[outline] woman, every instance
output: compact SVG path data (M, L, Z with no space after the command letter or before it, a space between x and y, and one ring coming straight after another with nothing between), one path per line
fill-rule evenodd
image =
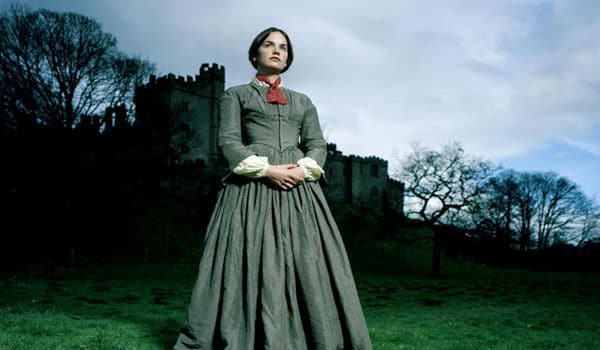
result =
M256 36L249 50L249 59L258 73L251 83L227 89L219 101L219 145L232 170L224 179L207 231L204 249L186 320L173 349L225 349L240 350L263 349L281 350L328 349L372 349L345 248L318 181L322 178L326 147L315 108L307 96L282 87L280 75L289 68L293 60L293 49L287 33L277 28L268 28Z

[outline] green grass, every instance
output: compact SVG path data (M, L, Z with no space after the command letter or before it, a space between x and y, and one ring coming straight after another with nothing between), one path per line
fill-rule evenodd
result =
M513 280L449 280L437 281L412 279L379 281L375 283L361 283L360 289L371 334L376 349L598 349L600 345L600 308L598 304L598 281L594 282L595 297L590 296L590 281L564 276L558 280L528 279L517 278Z
M191 291L195 266L176 264L161 265L153 264L143 265L122 264L102 267L88 267L68 274L67 278L59 280L49 280L38 277L39 273L21 275L0 289L0 330L0 349L167 349L176 338Z
M353 254L353 268L375 350L405 349L600 349L600 276L568 273L531 272L519 270L501 270L475 264L444 261L443 279L435 280L424 277L428 264L426 251L417 250L398 256L387 254L383 257L363 249L361 254ZM0 349L171 349L186 312L198 262L174 262L143 264L117 264L99 267L82 266L58 279L49 279L40 271L31 270L12 275L0 284Z

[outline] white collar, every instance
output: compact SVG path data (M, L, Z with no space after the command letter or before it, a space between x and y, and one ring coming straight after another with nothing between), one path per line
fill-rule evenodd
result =
M251 82L252 83L262 87L270 87L270 85L260 80L259 80L255 77L254 77ZM281 88L285 87L284 86L283 81L281 81L278 87Z

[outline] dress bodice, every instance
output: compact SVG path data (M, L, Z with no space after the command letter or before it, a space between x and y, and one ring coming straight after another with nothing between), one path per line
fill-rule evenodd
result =
M251 84L251 89L245 89L244 93L240 96L241 110L241 115L242 141L246 144L262 144L267 145L281 151L290 147L298 147L300 140L300 136L304 115L307 111L307 101L302 101L304 96L286 89L281 89L288 100L288 104L275 104L266 102L266 95L268 88Z
M265 145L281 152L290 148L300 148L308 156L316 160L320 165L324 164L326 153L326 144L319 123L316 109L308 97L300 93L284 88L282 90L288 102L287 104L274 104L266 102L266 95L269 88L253 83L230 88L225 91L219 102L219 143L232 168L245 158L256 153L253 145Z

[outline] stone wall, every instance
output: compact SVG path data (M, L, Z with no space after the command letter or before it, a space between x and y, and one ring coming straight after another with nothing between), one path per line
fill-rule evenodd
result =
M184 77L171 74L160 78L151 77L150 82L136 89L136 125L157 136L150 146L160 150L168 146L171 150L167 162L173 165L202 162L206 171L215 174L220 166L217 144L217 132L218 124L216 106L217 99L221 96L224 90L224 66L202 64L199 75ZM346 203L358 208L389 209L402 213L404 190L403 184L388 178L388 162L378 157L362 157L353 155L347 156L337 149L336 144L329 144L327 161L325 167L326 184L324 191L329 200L335 203Z
M382 209L386 206L391 210L402 213L404 192L404 187L402 183L389 178L388 171L388 162L378 157L363 157L352 155L347 156L338 151L336 144L328 144L328 156L325 168L327 184L324 188L324 192L329 200L336 203L345 203L360 208L367 208Z
M172 74L159 78L152 76L149 83L138 87L136 91L136 122L141 128L145 125L155 129L158 137L161 129L169 134L157 138L174 150L169 162L178 163L201 160L208 165L215 164L218 158L217 143L217 128L216 103L224 90L224 78L225 70L223 66L203 64L195 78L189 76L185 78L181 76L176 77Z

